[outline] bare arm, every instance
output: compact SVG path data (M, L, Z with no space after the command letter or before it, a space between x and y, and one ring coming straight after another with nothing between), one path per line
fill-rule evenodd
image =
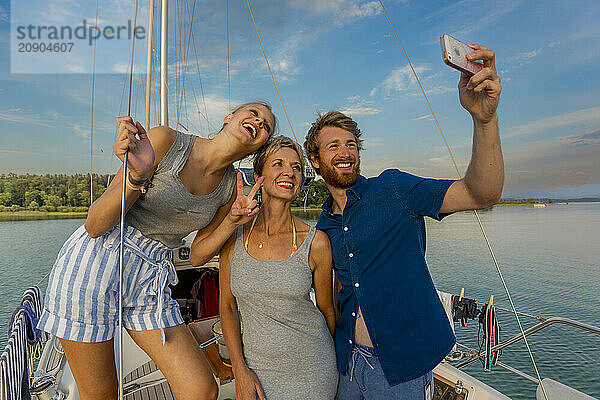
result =
M324 316L331 335L333 336L335 332L336 314L333 303L332 266L332 260L331 245L327 234L321 231L317 231L312 243L309 255L309 264L313 272L316 302L319 309Z
M334 281L334 282L333 303L336 316L336 322L341 316L337 303L339 294L342 288L342 286L338 278L337 274L335 274Z
M175 138L175 132L167 127L155 127L147 133L138 121L134 127L131 117L121 117L117 119L119 131L113 146L113 152L123 161L126 150L128 153L128 168L134 180L143 180L149 178L170 147ZM85 225L85 229L91 237L100 237L119 223L121 212L121 198L123 178L123 167L122 165L105 192L90 206ZM126 186L125 201L125 207L126 213L139 197L141 192Z
M486 208L498 202L501 196L504 180L504 166L498 128L498 116L496 112L501 92L500 78L496 73L494 52L482 46L476 45L470 45L475 51L468 56L471 60L483 60L485 66L478 74L471 76L462 72L458 87L461 105L472 115L474 126L472 156L464 178L452 184L446 194L440 212L445 213L457 211Z
M257 377L246 365L242 350L241 331L237 303L235 297L231 291L230 280L230 263L236 238L235 232L227 241L223 247L220 257L219 275L220 295L220 313L222 330L230 357L233 371L236 381L236 398L242 400L250 399L255 400L257 393L261 400L265 400L265 397Z
M241 173L238 172L236 186L228 203L219 208L212 221L204 228L198 231L192 245L190 258L191 264L195 266L202 265L209 261L221 248L238 226L247 222L258 213L257 201L253 199L265 178L259 178L247 197L243 192L243 183Z

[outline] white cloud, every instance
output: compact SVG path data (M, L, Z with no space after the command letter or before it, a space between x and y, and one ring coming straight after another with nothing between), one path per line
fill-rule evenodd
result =
M542 49L535 49L533 50L528 52L524 52L519 54L515 57L517 60L521 60L523 61L530 60L540 54L541 50Z
M128 73L129 71L129 65L125 63L115 63L117 64L113 64L112 71L112 72L122 74Z
M341 110L342 113L352 115L350 116L372 115L379 114L382 110L371 107L352 106Z
M413 121L426 120L432 120L432 118L431 114L427 114L420 116L413 119Z
M85 68L79 65L71 64L66 64L65 66L68 71L74 73L83 73L88 72L89 68Z
M377 92L382 91L386 95L390 95L394 92L402 92L416 88L416 81L409 65L405 65L407 66L394 68L392 71L384 81L372 89L369 96L374 96ZM430 69L428 66L415 66L415 71L419 76Z
M432 87L426 88L423 89L425 90L427 95L434 95L447 93L452 92L456 92L458 88L454 87L451 87L440 85Z
M348 100L351 104L343 108L340 112L354 116L369 115L373 115L381 113L381 110L372 106L373 101L363 100L360 95L348 97Z
M537 133L546 130L574 124L591 122L600 120L600 107L591 107L593 108L584 109L568 113L540 119L519 126L511 130L506 134L502 134L503 139L512 137Z
M1 150L0 148L0 154L11 155L20 155L37 156L41 156L41 154L39 153L31 152L16 150Z
M544 139L522 146L513 146L504 151L507 181L504 192L511 193L516 193L530 190L537 187L577 186L589 183L600 183L600 159L598 155L600 148L600 129L549 139Z
M222 124L223 117L228 114L228 99L214 94L205 93L204 99L197 99L200 104L196 104L195 100L189 92L179 112L179 122L189 130L189 132L202 137L211 137L218 132ZM170 110L169 117L169 122L171 126L175 126L178 114L176 110ZM232 105L242 104L242 102L238 100L232 99Z
M73 124L73 129L77 136L79 136L83 138L88 139L90 138L90 126L83 126L79 124L75 124L74 126Z
M288 35L280 41L279 45L272 50L266 49L271 67L277 74L276 81L291 82L302 70L299 54L305 49L315 44L320 37L333 29L340 28L359 19L372 17L382 12L379 1L347 0L315 0L298 2L291 0L287 5L298 10L300 14L310 14L303 19L313 22L311 26L301 25L294 34ZM248 63L252 65L258 65L262 74L266 67L261 59L258 63ZM270 38L261 32L264 41Z
M294 1L291 5L304 10L309 13L313 14L331 16L336 16L335 23L340 24L345 24L355 19L362 18L371 17L382 13L380 5L378 1L350 0L330 0L326 1L320 0L312 0L310 1L304 1L300 2Z
M19 108L15 108L11 109L0 111L0 120L2 120L18 124L31 124L48 127L54 126L48 122L46 118L30 112L26 112Z
M465 40L475 32L488 29L492 26L496 26L499 20L503 19L507 15L514 11L520 6L521 0L507 0L500 2L489 0L485 1L479 0L469 0L456 3L448 7L444 10L438 10L437 15L446 19L448 15L452 15L456 26L462 27L450 33L450 35L460 40ZM477 18L470 20L468 24L465 24L464 13L466 9L474 9L478 10Z
M577 147L590 146L596 146L600 145L600 129L594 129L581 133L567 136L562 139L568 142L568 143Z
M351 19L369 17L380 14L382 11L380 5L378 1L371 1L371 2L360 4L353 2L348 2L340 11L339 16L343 19Z

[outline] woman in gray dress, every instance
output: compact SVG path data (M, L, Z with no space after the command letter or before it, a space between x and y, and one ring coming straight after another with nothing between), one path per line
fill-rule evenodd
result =
M287 137L279 136L258 153L254 161L255 179L264 175L262 187L262 204L258 215L251 221L239 227L222 249L220 261L220 308L222 327L232 363L236 386L236 399L243 400L260 398L272 400L331 399L335 397L338 377L333 339L335 323L335 313L332 301L332 262L330 241L325 233L316 230L291 214L290 205L301 187L304 160L300 146ZM317 307L310 301L310 290L314 283ZM243 337L241 333L239 314L243 322Z

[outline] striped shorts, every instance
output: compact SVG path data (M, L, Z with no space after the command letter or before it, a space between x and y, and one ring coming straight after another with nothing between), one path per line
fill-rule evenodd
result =
M45 298L43 311L38 324L38 328L63 339L81 342L101 342L113 339L119 313L119 269L120 225L100 237L91 239L83 225L74 232L61 249L50 276ZM172 254L169 248L160 242L146 237L134 227L126 226L124 237L123 268L123 326L131 331L161 329L164 344L164 328L181 324L183 320L177 302L171 298L170 285L175 285L178 281L175 269L171 260Z

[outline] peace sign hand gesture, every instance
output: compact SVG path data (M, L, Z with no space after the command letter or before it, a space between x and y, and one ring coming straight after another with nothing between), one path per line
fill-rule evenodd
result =
M237 193L235 202L233 203L228 217L231 222L236 225L242 225L250 221L259 212L258 201L254 198L265 178L262 175L256 182L249 193L248 196L244 195L242 172L237 172Z
M501 90L500 78L497 74L495 63L495 53L482 45L471 44L470 46L474 51L466 56L470 61L479 60L483 60L484 68L475 75L470 75L462 72L458 86L459 90L460 101L463 107L471 114L473 118L479 122L485 123L489 122L494 118L499 101Z

